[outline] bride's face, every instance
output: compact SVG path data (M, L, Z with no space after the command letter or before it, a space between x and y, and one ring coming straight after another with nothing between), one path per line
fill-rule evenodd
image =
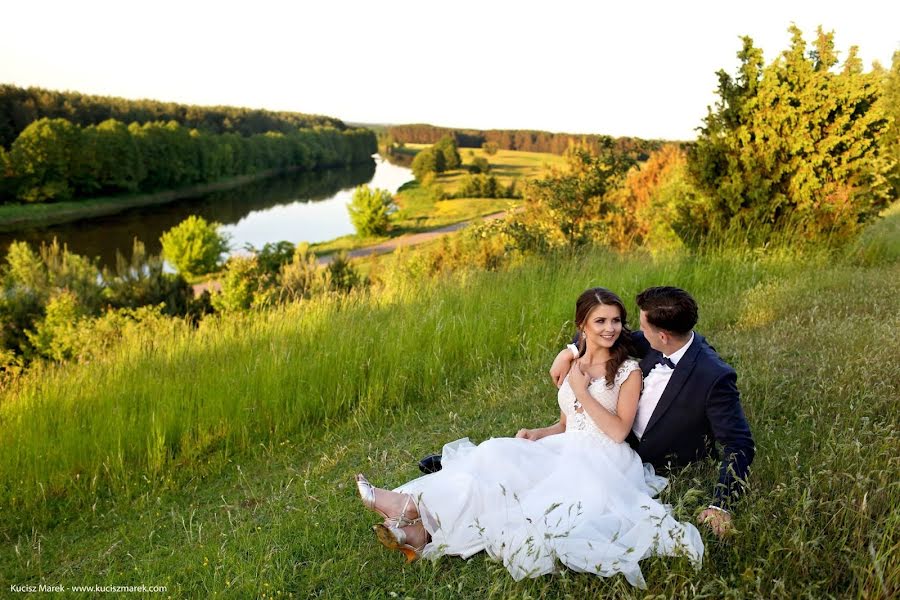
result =
M622 332L623 325L619 308L614 305L601 304L592 309L585 321L583 328L588 341L600 347L611 348Z

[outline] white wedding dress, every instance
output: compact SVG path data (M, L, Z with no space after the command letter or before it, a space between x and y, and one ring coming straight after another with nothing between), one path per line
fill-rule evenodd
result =
M558 571L560 563L572 570L606 576L622 573L633 586L646 587L638 562L651 555L686 555L699 567L704 550L699 532L691 523L680 523L671 516L671 508L652 498L666 486L667 479L654 475L651 465L644 465L627 443L617 443L601 431L585 412L576 412L574 393L566 378L558 393L558 402L567 419L566 432L534 441L511 438L492 438L475 447L467 438L444 445L441 471L412 480L395 491L413 495L431 540L423 550L423 558L456 555L466 558L484 549L494 560L501 561L516 580ZM590 394L606 408L615 413L620 385L638 365L636 361L628 360L618 369L612 389L605 386L605 379L595 380L589 387Z

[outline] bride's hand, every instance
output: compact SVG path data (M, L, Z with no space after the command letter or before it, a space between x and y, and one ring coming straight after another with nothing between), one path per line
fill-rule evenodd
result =
M531 429L525 429L523 428L518 431L515 438L520 439L525 439L531 441L536 441L540 438L536 431Z
M590 383L590 378L587 374L583 372L579 363L576 360L569 372L569 383L574 391L587 389Z

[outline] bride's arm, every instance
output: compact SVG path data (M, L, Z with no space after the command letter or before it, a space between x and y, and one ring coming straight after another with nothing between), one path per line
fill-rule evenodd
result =
M543 428L533 429L520 429L514 437L534 441L536 441L546 436L559 434L565 432L566 424L566 419L565 414L561 412L559 421L552 425Z
M636 413L641 389L641 370L633 370L620 387L616 410L616 414L611 413L592 397L588 391L590 379L578 369L573 369L569 376L569 381L583 409L597 426L612 439L618 442L624 441L631 430Z

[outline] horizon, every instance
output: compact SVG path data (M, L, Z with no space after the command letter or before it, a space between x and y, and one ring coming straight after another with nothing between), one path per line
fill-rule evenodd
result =
M636 6L608 6L571 0L555 3L551 11L541 2L518 3L514 8L463 0L450 11L405 0L378 5L347 0L323 6L285 6L271 0L259 0L248 13L241 3L177 3L171 0L125 8L108 0L92 0L76 5L46 0L7 6L8 22L20 25L0 38L0 80L15 85L129 99L148 99L200 106L228 106L330 116L346 122L375 125L424 123L452 129L525 130L677 141L693 141L708 107L716 103L717 70L735 74L741 35L751 36L768 66L789 45L788 27L794 22L811 42L819 25L833 34L840 61L855 44L867 71L875 60L887 68L900 43L896 27L900 11L870 0L853 4L805 1L787 3L768 0L735 14L708 0L684 7L656 0Z

